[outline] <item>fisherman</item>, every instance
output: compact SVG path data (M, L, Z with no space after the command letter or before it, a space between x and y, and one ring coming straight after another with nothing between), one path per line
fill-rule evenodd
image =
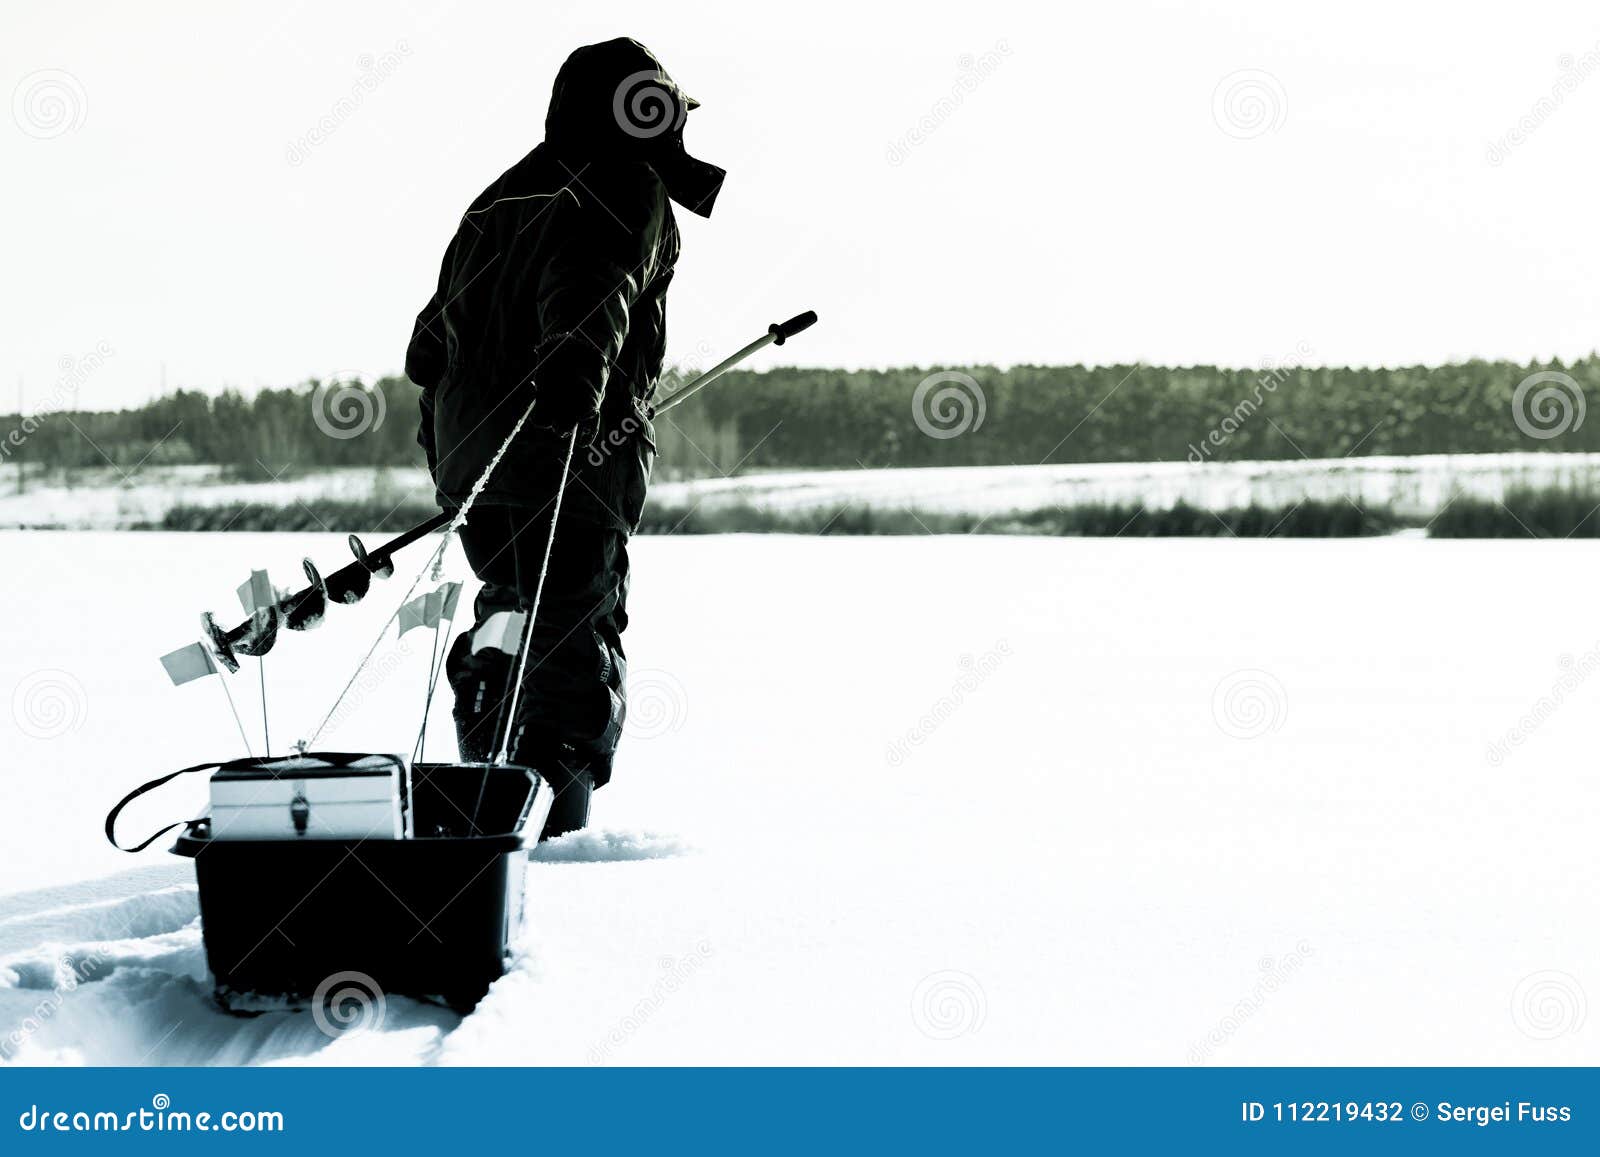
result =
M446 663L462 760L490 761L499 751L521 638L519 613L529 611L539 584L571 432L578 431L509 737L509 758L544 774L557 794L541 839L579 829L587 822L591 790L608 782L625 715L625 662L621 638L627 624L628 538L638 527L655 450L648 406L663 365L666 295L681 244L669 201L708 218L725 172L688 155L682 139L687 112L696 107L647 48L629 38L577 48L559 69L545 123L545 139L472 201L446 250L435 294L417 317L405 369L422 391L420 437L442 509L458 510L530 402L532 416L471 506L460 536L468 562L482 582L473 627L453 641Z

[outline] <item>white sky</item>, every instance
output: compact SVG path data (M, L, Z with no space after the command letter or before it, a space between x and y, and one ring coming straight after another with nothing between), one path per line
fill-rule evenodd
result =
M919 4L583 3L129 3L7 0L0 22L0 77L14 104L0 131L5 196L0 233L0 411L22 378L29 407L49 399L64 363L105 342L115 353L81 385L77 405L111 409L170 386L281 385L338 371L398 372L412 319L431 291L442 249L468 199L538 140L552 77L572 46L627 33L643 40L704 106L689 122L691 150L731 171L714 219L682 218L686 248L670 303L672 359L720 356L790 312L816 307L823 324L757 363L860 366L1038 362L1259 363L1309 349L1308 362L1365 364L1585 355L1600 345L1594 268L1600 234L1600 8L1593 4L1269 3ZM1218 82L1243 69L1266 71L1283 96L1275 129L1247 140L1225 134L1213 113ZM406 44L400 66L296 166L287 151L358 84L362 54L381 55ZM887 153L961 81L962 62L1005 44L1010 54L897 166ZM43 140L19 100L39 69L70 73L75 127ZM1498 166L1488 150L1561 81L1564 55L1569 76L1589 72Z

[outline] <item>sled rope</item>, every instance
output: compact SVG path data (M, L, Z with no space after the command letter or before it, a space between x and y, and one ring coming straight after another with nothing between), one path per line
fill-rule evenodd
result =
M195 821L180 821L162 828L137 845L130 847L123 846L115 837L116 821L125 807L134 800L185 774L221 767L218 762L208 762L190 766L146 782L125 795L111 810L106 817L104 830L107 838L113 846L124 852L136 853L144 849L169 831Z
M577 427L569 435L561 478L557 488L547 540L532 602L523 626L516 677L505 713L505 733L495 762L502 765L507 762L518 702L525 676L533 629L537 616L548 572L559 515L576 444ZM485 785L488 776L485 770ZM480 788L480 803L483 794Z
M445 530L434 553L418 573L326 714L308 739L300 741L295 747L302 752L310 749L331 720L384 639L390 626L394 624L403 608L429 573L436 579L441 576L443 560L453 537L465 523L469 512L503 458L533 412L534 402L530 402L477 480ZM568 461L570 465L571 452L569 448Z

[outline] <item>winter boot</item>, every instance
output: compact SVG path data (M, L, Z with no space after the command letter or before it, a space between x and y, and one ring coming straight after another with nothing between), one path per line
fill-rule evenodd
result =
M501 726L501 709L513 672L513 657L502 650L490 646L473 651L474 630L468 630L457 637L449 651L446 663L446 673L454 695L453 715L456 727L460 757L464 762L483 763L493 760Z
M562 744L548 749L545 756L525 765L533 767L546 781L555 795L540 837L540 842L584 828L588 822L590 801L595 781L594 772L588 761L568 745Z

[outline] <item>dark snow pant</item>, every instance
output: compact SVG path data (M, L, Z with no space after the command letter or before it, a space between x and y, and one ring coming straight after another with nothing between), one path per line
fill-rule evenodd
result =
M623 722L625 661L620 637L627 624L625 605L628 582L627 536L623 531L562 520L558 527L530 645L510 743L511 760L539 769L552 758L587 766L597 787L608 781ZM479 634L492 634L496 614L527 610L533 600L549 529L548 512L511 507L474 507L460 533L467 560L484 585L475 605L475 626L454 640L445 667L455 698L454 716L463 760L491 761L498 752L517 662L518 633L512 632L502 648L486 644Z

